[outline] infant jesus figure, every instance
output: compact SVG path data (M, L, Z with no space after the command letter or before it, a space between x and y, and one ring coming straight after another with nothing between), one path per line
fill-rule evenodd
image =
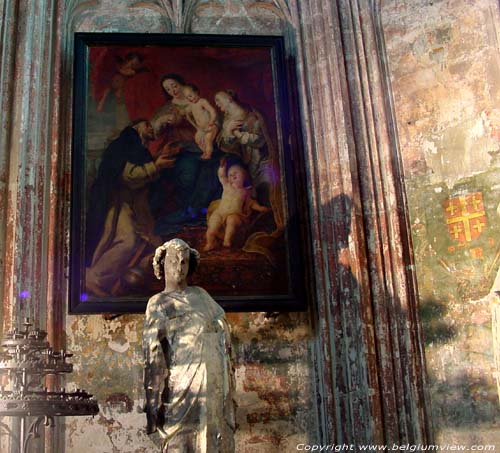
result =
M218 131L216 123L217 119L217 114L214 108L205 98L201 98L198 89L195 85L185 85L183 89L184 96L189 102L186 112L186 117L191 124L196 128L195 141L202 151L201 159L206 160L211 158L213 151L214 141Z
M207 222L206 243L203 251L209 251L216 248L218 239L223 239L223 246L229 248L233 247L236 236L243 226L248 225L252 211L263 212L269 212L270 208L259 204L256 200L251 197L251 192L250 177L248 171L241 165L236 163L231 165L227 169L227 163L225 159L221 159L220 165L218 171L218 177L223 189L222 198L213 203L218 203L216 207L212 212L208 214Z

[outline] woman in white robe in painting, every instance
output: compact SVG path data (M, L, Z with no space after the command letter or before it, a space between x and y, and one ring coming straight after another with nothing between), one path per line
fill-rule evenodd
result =
M165 278L165 290L153 296L148 302L145 319L143 345L145 361L144 381L146 396L147 434L158 431L163 440L162 452L202 453L223 452L234 452L233 436L235 427L233 394L234 380L230 358L230 331L223 310L203 288L187 285L187 277L194 269L199 259L199 253L178 238L167 242L156 250L153 265L157 279Z

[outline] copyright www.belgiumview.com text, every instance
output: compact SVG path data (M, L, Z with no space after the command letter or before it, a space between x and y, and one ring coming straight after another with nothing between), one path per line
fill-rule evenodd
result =
M448 444L431 444L427 445L419 444L414 445L408 444L379 445L371 444L332 444L324 445L299 443L296 448L298 451L313 452L334 452L357 451L397 451L414 452L437 451L495 451L495 445L484 444L472 445Z

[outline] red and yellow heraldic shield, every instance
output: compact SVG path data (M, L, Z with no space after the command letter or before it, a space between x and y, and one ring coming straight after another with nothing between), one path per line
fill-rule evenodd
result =
M444 202L444 206L446 222L448 227L448 231L452 238L460 243L470 242L480 236L486 229L487 221L483 203L482 192L475 192L456 197L450 198Z

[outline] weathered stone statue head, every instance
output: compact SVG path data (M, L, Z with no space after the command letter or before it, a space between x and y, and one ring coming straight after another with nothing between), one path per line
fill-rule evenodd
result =
M188 244L182 240L176 238L165 243L156 249L153 261L153 267L155 275L158 279L165 279L166 286L165 291L173 290L175 286L187 286L187 276L191 275L195 270L199 262L200 256L197 250L190 248Z

